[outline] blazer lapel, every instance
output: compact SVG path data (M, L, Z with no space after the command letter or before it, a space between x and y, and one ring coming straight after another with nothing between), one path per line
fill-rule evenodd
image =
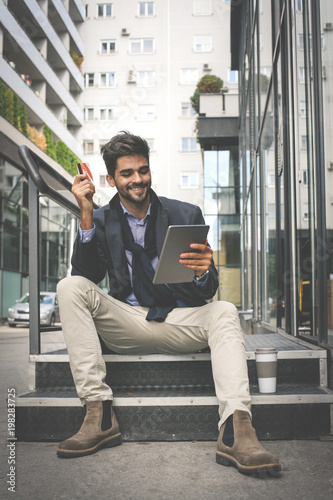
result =
M105 234L108 251L112 265L112 269L109 273L110 279L110 289L118 294L130 284L130 282L127 264L124 246L122 241L121 232L121 228L116 209L112 207L104 212L105 228Z
M165 208L164 209L162 204L159 199L158 213L156 221L156 243L157 253L159 257L161 252L161 251L166 234L168 226L168 212Z

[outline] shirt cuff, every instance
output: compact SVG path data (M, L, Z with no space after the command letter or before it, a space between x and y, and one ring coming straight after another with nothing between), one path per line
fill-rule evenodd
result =
M208 281L209 273L207 273L207 275L203 278L205 279L199 280L199 281L195 279L195 276L193 280L194 281L196 285L200 286L204 286L207 282Z
M82 243L86 243L90 242L93 238L95 234L95 224L92 229L82 230L80 226L79 227L79 232L80 240Z

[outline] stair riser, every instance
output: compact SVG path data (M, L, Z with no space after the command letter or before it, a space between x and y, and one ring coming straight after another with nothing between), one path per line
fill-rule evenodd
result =
M107 382L114 390L126 388L131 389L139 388L170 387L213 387L213 381L210 361L200 361L178 362L107 362ZM319 384L319 359L285 359L278 361L278 384ZM36 388L69 387L74 385L68 362L43 362L36 364ZM255 360L247 360L250 383L257 384L257 378Z
M217 437L218 410L217 406L160 406L122 407L118 406L115 410L121 429L123 441L215 441ZM259 439L315 439L330 432L330 405L326 404L306 405L256 405L252 407L253 417L253 423ZM80 427L84 417L84 409L80 407L21 407L16 408L16 437L21 441L53 441L57 442L65 439L77 432Z

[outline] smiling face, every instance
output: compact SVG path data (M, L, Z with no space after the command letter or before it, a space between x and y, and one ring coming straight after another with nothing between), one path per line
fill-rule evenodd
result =
M108 182L112 187L116 187L121 201L124 206L135 215L139 214L144 216L148 208L150 201L149 189L151 185L151 174L147 159L143 156L139 155L135 155L131 156L123 156L118 158L114 177L108 174L106 177Z

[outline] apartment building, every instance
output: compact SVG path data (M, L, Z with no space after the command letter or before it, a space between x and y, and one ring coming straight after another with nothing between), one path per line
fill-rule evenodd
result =
M84 115L84 125L78 134L84 148L84 158L91 166L98 186L105 186L105 167L100 155L100 147L119 131L128 130L146 138L151 148L151 163L153 187L160 194L199 204L203 209L203 158L197 138L197 117L190 101L199 79L208 74L219 76L231 92L237 89L237 72L230 71L230 45L229 36L230 2L223 0L158 0L152 1L120 0L104 3L97 0L87 0L86 5L86 21L82 28L82 37L85 43L85 57L82 65L85 87L81 99ZM112 190L108 187L106 191L112 195Z
M78 139L78 132L83 123L83 113L78 99L84 88L84 78L74 59L84 56L84 43L79 32L85 16L84 7L80 0L0 0L0 74L1 96L0 129L0 244L1 248L0 275L0 318L6 318L8 309L28 288L28 190L26 174L17 151L19 145L25 144L43 158L55 171L70 181L72 177L56 160L56 154L51 158L46 152L45 125L48 131L48 140L57 150L57 144L61 144L61 150L80 157L82 152L81 144ZM42 260L41 264L42 290L54 290L58 279L66 275L68 264L69 215L47 199L42 199L40 207L42 226L41 234ZM50 175L49 182L55 182L56 175Z

